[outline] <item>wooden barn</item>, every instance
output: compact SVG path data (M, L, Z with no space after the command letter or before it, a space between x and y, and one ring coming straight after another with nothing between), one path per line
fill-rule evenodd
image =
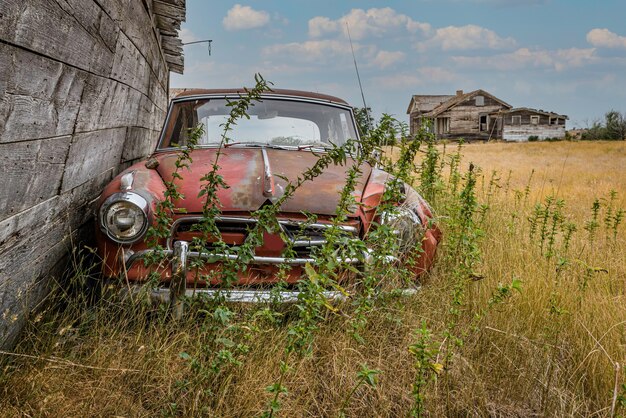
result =
M454 139L463 138L469 140L487 140L495 138L501 138L502 127L500 118L494 118L490 116L503 111L511 110L512 106L500 99L483 90L479 89L468 93L458 90L455 95L413 95L406 113L410 114L410 134L415 134L424 120L430 120L433 131L439 139Z
M507 141L523 142L530 139L538 140L542 140L554 138L559 139L565 137L567 116L550 112L522 107L494 112L489 115L490 120L496 120L498 125L502 127L501 138Z
M10 348L31 311L45 296L50 284L66 270L65 258L81 239L89 239L93 234L92 217L96 200L103 187L118 173L151 153L158 139L167 108L170 71L182 73L184 65L182 43L177 33L186 16L186 0L0 0L0 171L3 177L0 192L0 311L0 349Z

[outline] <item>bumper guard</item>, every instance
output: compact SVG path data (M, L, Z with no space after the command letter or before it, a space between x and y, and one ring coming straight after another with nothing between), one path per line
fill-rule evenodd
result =
M290 291L272 292L268 290L200 289L186 289L186 283L188 260L201 258L211 263L227 260L236 260L238 255L228 254L212 254L190 251L188 241L175 241L172 249L163 250L163 254L170 259L172 277L169 288L160 288L153 291L150 296L153 300L170 303L174 316L179 319L182 315L183 305L182 300L184 296L190 297L202 294L212 296L218 293L224 296L228 302L269 302L276 296L280 302L288 303L297 301L300 293L296 291ZM253 262L257 264L281 264L296 265L315 264L316 260L312 258L292 258L253 256ZM145 255L150 253L154 250L143 250L132 254L125 260L126 270L130 268ZM366 250L362 259L356 258L340 259L339 261L350 264L356 264L363 260L366 264L371 262L373 258L370 250ZM344 300L349 296L339 291L328 291L323 293L328 300ZM401 295L409 295L415 293L418 289L399 289ZM385 262L390 263L396 262L397 258L390 256L385 256Z

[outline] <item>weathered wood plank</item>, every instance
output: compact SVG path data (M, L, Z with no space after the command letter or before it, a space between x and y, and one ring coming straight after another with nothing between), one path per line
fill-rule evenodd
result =
M174 5L181 8L186 8L186 1L184 0L159 0L160 2L169 4Z
M33 229L29 231L22 230L23 234L21 238L17 244L5 249L8 250L3 255L10 252L10 256L0 256L0 279L0 286L6 290L6 286L10 286L10 282L17 282L13 277L21 271L29 271L32 265L36 264L36 260L52 248L58 243L63 241L64 237L68 235L69 230L62 215L48 220L46 223L35 224ZM30 283L33 277L24 277L26 283ZM17 283L18 287L23 283ZM5 280L10 277L12 280Z
M149 65L142 54L125 34L121 33L118 39L116 50L115 59L111 73L111 78L122 82L140 91L145 94L149 94L148 90L150 86L150 78L153 76Z
M39 302L45 294L50 277L59 277L64 268L64 255L68 253L76 243L75 234L82 225L93 229L93 224L87 222L92 218L94 211L94 199L110 179L110 173L103 173L84 184L4 221L0 221L0 304L2 311L0 318L0 346L5 348L11 345L23 321L35 304Z
M0 192L0 346L10 344L27 312L44 295L46 278L70 248L70 235L92 218L95 199L105 185L121 168L152 151L164 118L167 101L168 65L163 51L172 56L181 56L180 40L163 38L153 22L161 19L169 25L180 19L176 15L185 4L184 0L159 0L157 7L149 0L0 0L0 136L0 168L4 182Z
M0 142L11 142L72 134L87 74L81 71L19 48L0 43L0 136Z
M10 268L6 274L0 272L0 305L3 309L0 318L0 347L6 349L13 346L30 313L44 297L48 292L49 285L53 277L58 277L62 274L65 264L64 256L68 251L70 239L48 239L41 241L50 245L38 247L41 251L31 254L36 258L26 265L16 265L16 269Z
M120 29L132 42L144 57L151 69L157 79L161 80L162 88L166 90L167 71L167 67L161 55L160 48L152 23L151 18L148 14L142 1L138 0L95 0L98 5L118 24Z
M537 139L542 140L549 138L561 138L565 137L565 127L557 125L528 125L505 125L503 129L503 139L507 141L523 142L528 141L529 136L535 136Z
M169 64L170 71L175 72L179 74L183 74L184 72L184 65L181 65L170 63Z
M121 21L123 21L128 7L129 0L93 0L94 4L97 4L116 24L119 27Z
M29 231L36 229L37 224L47 223L57 215L61 209L59 196L56 195L51 198L40 203L26 210L1 221L0 222L0 255L18 244L23 235L27 235Z
M183 57L179 55L171 55L167 53L164 53L165 56L168 63L172 65L183 66L184 64Z
M174 30L179 30L181 26L181 21L176 19L175 19L165 16L157 14L156 16L157 26L159 28L160 28L171 31Z
M174 36L169 36L161 34L161 41L164 52L173 55L177 55L182 56L183 52L183 46L182 42L178 37Z
M134 162L146 157L153 152L159 138L160 131L135 127L130 127L126 134L126 140L124 144L124 149L122 153L122 163Z
M61 190L65 192L87 182L91 179L98 176L106 172L116 173L122 154L122 149L126 136L126 127L122 128L116 128L84 133L75 135L72 142L65 167L65 173Z
M113 80L92 76L87 79L83 96L83 102L77 118L76 132L86 132L116 127L137 126L149 128L159 125L164 115L164 111L156 106L149 98L136 90Z
M149 155L154 151L159 135L160 131L153 130L137 127L129 127L127 131L121 161L122 163L133 162L137 161Z
M467 101L444 112L438 117L442 118L445 117L450 117L450 131L448 135L473 137L471 136L480 136L489 137L490 131L488 130L480 131L479 119L480 115L487 114L502 109L502 105L495 101L488 103L489 98L485 97L485 106L474 106L474 100Z
M0 219L5 219L30 207L49 199L57 194L63 175L65 159L67 155L71 138L67 136L56 138L7 144L0 144L0 171L3 175L2 179L3 185L0 189Z
M35 229L36 234L26 232L26 235L17 246L11 249L11 257L1 257L0 266L0 305L4 309L0 324L1 345L5 347L9 345L21 326L18 322L24 320L35 305L42 299L46 292L50 277L59 277L63 270L64 264L64 256L69 250L71 245L70 232L65 226L62 218L58 218Z
M161 54L159 41L156 36L157 34L153 26L151 18L139 0L129 2L125 17L120 23L120 28L136 46L143 55L158 79L162 81L163 89L167 89L167 67L164 62Z
M0 38L6 41L36 52L54 59L103 76L109 76L113 60L113 54L101 37L95 37L86 30L74 17L69 15L53 0L3 0L0 4L0 13L3 17L0 27ZM99 16L92 16L93 20Z
M181 21L185 21L185 7L156 0L152 2L153 6L153 13L175 20Z
M119 28L111 17L96 3L92 1L76 0L55 0L59 6L69 15L74 17L77 22L95 38L100 38L109 50L114 54Z

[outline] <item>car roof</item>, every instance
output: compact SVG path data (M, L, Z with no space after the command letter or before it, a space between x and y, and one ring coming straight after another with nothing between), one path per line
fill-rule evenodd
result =
M262 93L263 96L287 96L314 99L336 103L344 105L349 105L346 101L340 98L334 96L313 92L285 89L271 89L273 90ZM182 91L175 95L175 99L192 96L205 95L227 95L244 94L247 92L242 88L234 88L232 89L181 89Z

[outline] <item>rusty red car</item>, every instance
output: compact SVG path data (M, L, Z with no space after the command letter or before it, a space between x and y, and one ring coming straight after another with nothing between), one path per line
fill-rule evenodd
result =
M173 182L184 197L177 202L167 236L159 241L166 261L158 267L161 294L166 294L174 276L182 274L183 292L210 292L219 286L219 275L200 275L189 266L194 259L204 256L209 261L201 267L203 273L218 271L224 260L237 256L230 252L193 251L189 244L198 233L193 226L201 220L205 200L199 196L203 175L209 170L219 150L220 174L229 187L218 189L221 214L214 219L223 241L233 248L243 243L249 230L258 221L253 215L260 207L273 204L281 197L287 184L315 162L331 146L340 146L350 139L358 141L359 135L352 108L343 100L329 95L291 90L275 90L262 94L260 101L248 109L249 117L238 121L229 134L229 143L222 143L223 125L230 112L229 102L238 99L244 90L186 90L171 101L158 145L150 158L125 169L105 187L98 202L96 235L98 251L103 261L103 275L109 278L124 277L131 283L142 283L154 266L146 265L145 256L156 250L147 245L146 233L154 222L157 203L165 198L166 182ZM229 294L233 300L262 300L268 296L268 288L278 280L276 274L280 265L290 265L286 281L292 285L304 279L304 265L316 263L311 250L325 244L324 231L330 227L350 165L354 160L350 158L347 165L330 165L321 175L304 184L280 206L278 220L282 233L264 233L262 246L257 247L247 268L240 272L234 288ZM431 267L441 235L428 204L414 189L406 184L402 208L393 216L403 230L397 233L398 241L419 234L417 262L412 267L416 278ZM358 205L353 205L345 221L339 226L343 233L362 241L371 229L387 219L377 211L390 174L368 163L362 163L361 174L353 194ZM204 124L203 133L192 153L192 161L180 179L173 175L180 148L187 144L190 129L199 124ZM297 253L288 257L284 253L287 244ZM361 265L367 257L346 261ZM315 214L315 223L308 222L306 214Z

